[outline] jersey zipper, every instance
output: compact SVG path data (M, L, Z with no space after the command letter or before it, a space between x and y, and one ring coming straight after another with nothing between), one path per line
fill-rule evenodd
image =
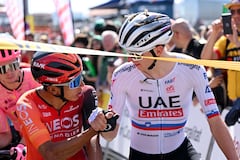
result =
M164 143L160 142L161 140L161 136L162 138L163 134L161 130L159 130L160 134L159 133L160 137L159 136L160 140L159 138L159 144L160 151L162 151L163 145L163 144ZM161 97L161 89L160 91L161 85L159 84L161 84L159 80L156 80L157 82L158 96ZM163 124L162 119L162 117L160 117L160 122L161 126L159 127L162 127L162 122ZM160 105L160 109L163 109L161 107ZM161 155L161 152L160 153Z

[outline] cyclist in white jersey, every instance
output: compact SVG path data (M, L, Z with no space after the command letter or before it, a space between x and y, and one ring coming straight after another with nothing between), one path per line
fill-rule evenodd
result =
M225 155L228 159L234 160L238 159L236 151L231 137L226 126L222 120L213 94L208 84L208 80L205 69L203 66L163 61L152 59L146 57L162 57L188 59L194 59L186 55L166 51L164 45L168 43L172 36L170 19L167 15L151 12L140 12L129 16L123 24L119 32L119 43L122 48L126 49L127 52L132 55L131 61L122 65L115 70L112 77L111 92L111 96L109 108L117 114L121 115L123 111L124 105L128 108L132 124L130 150L129 160L139 160L143 159L160 160L197 160L201 158L184 133L184 128L189 116L189 108L193 107L192 102L192 95L194 90L202 107L203 112L206 116L213 135ZM118 119L116 129L111 132L101 134L106 140L110 141L117 135L119 127L120 119ZM107 119L114 115L110 112L106 115ZM91 123L93 128L97 128L98 124Z

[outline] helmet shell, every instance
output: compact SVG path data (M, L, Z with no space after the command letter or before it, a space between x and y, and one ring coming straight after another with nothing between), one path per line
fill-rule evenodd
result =
M0 63L3 63L17 59L20 57L20 51L14 50L0 49Z
M164 45L168 43L171 39L173 34L171 28L171 23L170 19L167 15L153 12L149 12L145 11L130 15L124 22L120 29L119 34L119 45L123 48L127 50L129 52L135 52L141 54L145 52L149 51L158 45Z
M65 83L70 81L80 74L83 71L82 62L79 56L75 54L59 53L38 52L36 52L33 57L31 67L32 74L35 80L40 83L44 85L57 84Z

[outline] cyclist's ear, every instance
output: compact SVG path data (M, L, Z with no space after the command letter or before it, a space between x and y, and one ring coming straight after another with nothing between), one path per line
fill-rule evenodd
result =
M164 45L160 45L156 46L153 50L155 50L155 53L157 57L161 54L164 49Z

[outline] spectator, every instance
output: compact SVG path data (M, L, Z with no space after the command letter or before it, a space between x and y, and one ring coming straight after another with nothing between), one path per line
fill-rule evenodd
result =
M108 63L113 61L117 58L116 57L106 56L102 56L100 57L99 58L98 63L101 64L99 74L98 87L103 88L108 88L109 86L108 82L107 81L107 69ZM118 36L116 32L109 30L107 30L102 33L102 42L104 51L111 52L115 52L115 51L117 44L118 40Z
M30 64L31 64L31 61L33 54L36 52L32 51L22 51L22 55L21 60L22 63L28 63L25 65ZM34 41L35 36L34 35L33 33L29 32L27 33L26 33L25 37L26 41Z
M208 40L208 42L204 48L202 56L203 59L218 59L230 61L239 61L240 54L239 50L240 46L239 36L238 34L240 30L240 15L237 10L240 10L240 1L236 0L231 0L230 2L225 5L225 7L229 9L231 11L232 17L232 26L233 34L229 35L223 35L219 38L219 34L223 33L222 24L221 20L216 20L213 22L215 27L213 27L213 30ZM240 73L239 71L227 70L227 91L229 99L233 102L233 106L227 114L225 118L225 121L228 126L234 125L238 120L240 116L240 87L239 83L240 77Z
M91 40L90 49L98 50L102 50L100 51L104 50L102 43L102 36L100 35L93 35L92 39Z
M105 28L104 26L104 30L110 30L115 32L118 33L118 29L116 25L115 26L114 21L110 20L109 19L106 23Z
M88 36L85 34L79 34L74 40L73 44L72 45L73 47L84 48L88 48L89 40Z
M89 69L87 74L85 74L85 78L89 81L93 83L91 84L95 87L97 87L97 83L98 75L100 68L101 65L100 62L98 62L100 58L100 56L96 55L86 55L87 59L88 58L91 63L89 64L92 69ZM90 49L103 51L102 39L101 35L94 35L91 39L90 45Z
M84 79L85 84L90 85L95 87L95 78L91 78L95 76L96 72L95 70L95 73L92 73L92 69L94 69L89 66L90 64L93 68L94 60L95 60L93 56L89 55L85 55L82 54L78 55L82 58L83 62L83 74L85 81ZM89 46L90 42L90 38L86 34L82 34L80 33L75 39L72 45L72 46L80 48L85 48L86 50Z
M44 43L48 43L49 41L48 35L44 33L42 33L39 38L39 42Z
M110 91L109 93L110 85L110 77L114 68L117 66L113 64L116 62L120 62L121 64L123 59L120 56L120 58L113 56L99 56L98 63L100 64L100 68L98 76L97 86L98 90L99 104L102 108L106 108L110 97ZM102 42L104 50L104 51L111 52L122 52L121 48L119 48L118 41L118 37L117 33L111 30L105 30L102 34Z
M190 55L198 59L200 58L200 55L204 44L199 43L199 42L193 35L193 27L189 26L191 25L184 19L180 18L176 20L175 20L172 26L172 30L174 33L173 37L173 41L175 44L177 48L182 48L182 52L186 54Z
M106 26L105 21L105 20L101 18L99 20L98 18L95 22L94 27L94 34L97 35L101 35L104 30L105 30L105 24Z
M178 51L177 48L181 48L182 50L183 51L179 51L198 59L200 59L202 51L203 48L205 44L200 42L198 39L194 38L194 34L192 33L195 33L193 28L185 19L179 18L172 23L172 29L174 33L172 40L169 42L173 41L173 42L177 47L172 51ZM217 74L219 75L214 74L210 74L209 78L210 80L210 84L209 84L212 89L216 99L220 110L222 111L226 106L226 102L224 101L226 98L226 92L223 79L222 74ZM196 96L194 92L193 96L193 100L194 104L198 103L197 97ZM213 71L209 68L206 68L211 70L208 71Z

